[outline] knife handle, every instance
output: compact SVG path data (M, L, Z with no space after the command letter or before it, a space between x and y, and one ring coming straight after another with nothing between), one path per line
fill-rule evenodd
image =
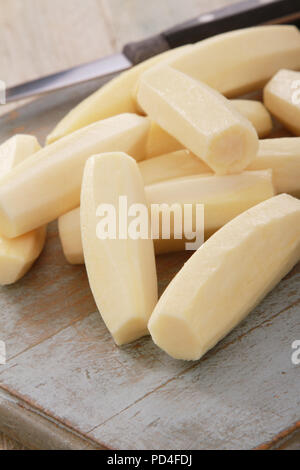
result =
M194 43L206 38L229 31L266 23L293 23L296 19L300 17L300 7L295 0L248 0L235 4L207 13L201 15L193 19L178 25L162 33L144 40L127 44L122 51L133 64L137 64L162 52L190 43Z
M123 53L131 62L134 65L138 64L146 60L170 49L170 45L161 33L152 37L143 40L130 43L124 46Z

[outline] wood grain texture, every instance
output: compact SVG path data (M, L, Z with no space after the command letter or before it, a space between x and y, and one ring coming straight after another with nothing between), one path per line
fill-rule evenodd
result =
M1 0L0 15L0 79L5 81L8 87L28 80L33 79L102 57L112 52L121 50L124 44L132 40L136 40L158 32L201 13L230 4L238 2L239 0L166 0L84 0ZM18 108L20 104L7 105L5 109L12 110ZM0 115L6 112L0 105ZM21 105L29 101L21 101Z
M2 433L0 433L0 451L3 450L26 450L26 448L22 445L13 440L8 438Z
M143 0L49 0L1 0L0 27L0 63L1 79L6 81L8 85L15 84L25 80L32 79L95 59L121 49L126 42L139 39L155 33L209 10L237 2L237 0L166 0L154 0L150 2Z
M299 368L291 363L291 343L300 337L300 266L296 267L247 319L199 362L189 363L171 359L146 338L122 348L114 345L98 313L89 289L84 267L69 266L65 262L57 235L57 227L55 222L49 226L47 243L42 255L31 271L17 285L0 289L0 338L7 342L8 365L0 367L0 430L31 448L172 448L270 448L299 447ZM146 2L139 0L65 0L2 0L0 18L0 69L8 83L15 83L98 57L121 47L124 43L153 33L196 14L230 2L223 0L171 0ZM37 135L42 143L50 129L70 108L100 84L96 82L41 98L0 118L0 142L17 132L29 132ZM188 258L187 252L158 257L157 262L160 294ZM2 438L2 448L15 445Z

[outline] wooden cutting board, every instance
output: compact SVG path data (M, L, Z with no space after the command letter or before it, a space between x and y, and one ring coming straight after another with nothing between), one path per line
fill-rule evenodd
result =
M54 223L49 226L47 244L40 258L30 272L16 285L0 289L0 339L6 342L7 364L0 367L0 430L31 448L54 449L209 449L300 448L299 400L300 370L291 360L293 340L300 339L300 264L296 267L256 309L247 319L199 362L174 361L155 346L148 337L120 349L115 346L97 310L89 288L84 266L70 266L65 261L57 234L57 227ZM35 133L42 143L47 133L64 113L100 83L92 83L42 98L0 119L0 142L17 132ZM157 264L160 294L189 256L186 252L157 257Z

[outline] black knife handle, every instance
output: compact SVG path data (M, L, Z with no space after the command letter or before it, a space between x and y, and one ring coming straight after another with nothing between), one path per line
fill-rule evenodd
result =
M271 23L277 20L283 19L300 12L300 4L294 0L275 0L271 1L255 0L248 0L209 13L201 15L193 20L175 27L163 33L171 48L187 43L193 43L211 36L233 30L259 25L267 22Z
M140 41L129 43L123 48L123 52L130 61L135 65L144 61L145 60L155 56L170 49L170 45L169 44L162 34L160 34Z
M138 42L131 43L124 47L123 52L134 65L171 48L175 48L185 44L194 43L206 38L229 31L258 25L266 23L279 22L294 23L296 18L300 18L300 6L298 0L248 0L225 7L205 14L176 26L160 34Z

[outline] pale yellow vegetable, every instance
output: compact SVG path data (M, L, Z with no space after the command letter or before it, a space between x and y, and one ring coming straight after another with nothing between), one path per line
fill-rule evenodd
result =
M192 174L210 172L210 169L197 157L186 150L182 150L141 162L138 165L145 185L153 184L160 181ZM84 263L80 225L79 207L59 217L58 221L59 233L65 257L70 264L80 264Z
M280 70L269 82L264 89L264 104L273 115L288 129L297 136L300 136L300 72L296 72L289 70Z
M163 60L170 59L180 54L191 46L187 45L158 55L122 73L107 83L94 93L80 103L65 116L57 125L47 138L47 145L73 132L94 122L122 113L139 113L140 111L133 96L139 76L146 70L155 64Z
M247 169L252 171L272 169L273 173L273 184L276 193L287 193L300 198L300 138L295 137L293 138L288 138L266 139L259 142L259 150L257 156ZM145 184L150 184L169 179L200 174L209 173L210 169L197 157L185 150L175 152L140 162L139 165ZM80 231L79 208L59 217L59 227L60 237L67 260L73 264L83 264L83 258L82 245ZM183 244L181 240L166 241L158 240L155 244L156 253L175 251L183 249Z
M260 170L273 169L273 182L276 193L287 193L296 197L300 197L300 138L296 137L278 138L260 140L258 154L248 167L247 170ZM185 150L181 150L176 152L164 155L140 162L139 166L146 184L152 184L155 182L187 176L211 172L210 168L199 159L191 153Z
M231 100L231 102L241 114L245 117L251 122L257 133L259 138L264 138L270 134L272 130L273 126L272 121L270 114L261 102L253 100L248 100L234 99L236 100Z
M81 203L81 227L85 262L91 289L102 317L116 343L120 345L133 341L147 334L147 322L157 301L157 281L153 242L151 238L145 239L119 238L118 233L116 239L99 239L97 235L97 226L99 219L96 214L99 204L112 204L116 209L117 218L119 214L119 196L127 196L127 203L129 208L132 204L142 204L146 207L146 200L143 182L136 163L133 159L122 153L112 153L91 157L88 161L85 168L82 186Z
M257 134L251 123L240 114L226 98L205 84L195 80L184 74L166 65L158 66L152 68L141 76L139 83L138 100L140 104L152 120L156 121L163 129L178 140L181 144L200 158L218 174L240 173L256 156L258 148L258 139Z
M193 232L196 228L195 223L195 208L197 203L204 205L204 234L206 239L228 222L242 212L264 200L274 196L274 190L272 182L272 171L269 170L253 172L246 172L236 175L219 176L208 174L175 179L151 185L146 187L146 193L149 204L166 204L170 206L175 203L186 204L193 204ZM184 250L186 240L173 239L174 230L171 230L172 237L169 241L161 238L155 241L155 250L157 254L173 251ZM162 206L161 213L165 215L169 210Z
M0 285L8 285L16 282L26 274L43 249L46 235L46 228L42 227L31 232L19 237L13 239L9 239L0 235ZM28 135L16 135L5 142L0 147L0 179L7 174L16 166L40 149L40 145L35 137ZM22 197L18 203L22 204Z
M289 138L281 138L260 140L259 151L256 159L252 162L248 168L248 170L262 170L268 168L273 169L273 182L276 193L287 193L296 197L300 197L300 137L291 137Z
M211 173L211 169L202 161L196 156L187 150L180 150L146 160L139 163L139 168L141 172L145 185L148 185L163 181L180 177L189 176L194 174Z
M5 141L0 147L0 177L2 177L6 174L10 172L13 168L33 154L39 151L41 147L36 137L30 135L22 134L18 134Z
M83 264L84 260L82 242L80 223L80 208L78 207L63 215L58 218L58 225L59 235L62 247L65 257L70 264Z
M213 347L250 313L251 311L265 296L289 271L300 260L300 201L288 195L280 195L261 203L240 215L226 225L197 250L171 282L160 299L149 321L149 330L155 343L175 359L197 360Z
M225 33L202 41L186 51L183 55L170 61L170 65L196 79L206 83L228 97L235 97L262 87L279 69L286 68L296 70L300 69L300 32L296 26L282 25L269 25L244 29Z
M252 100L235 99L230 101L240 113L251 122L257 133L260 138L266 137L272 130L273 126L271 116L261 102ZM146 147L146 157L147 159L155 157L182 149L183 149L183 145L181 144L173 137L165 131L154 121L152 121L147 140Z
M16 282L26 274L39 256L44 246L46 237L46 227L45 226L13 239L10 239L0 236L0 285L8 285Z
M0 225L2 233L9 238L18 236L43 225L79 205L82 176L85 163L90 156L98 152L124 150L138 159L142 154L149 125L148 119L132 114L122 114L93 124L74 133L43 149L29 158L17 167L2 180L0 187Z
M173 152L180 150L185 147L173 137L169 134L163 129L154 121L152 120L146 144L146 158L149 159L165 154Z
M239 175L220 176L206 175L183 178L172 180L150 185L145 188L149 205L154 204L192 203L195 207L196 202L205 204L205 237L209 236L227 222L246 209L274 195L272 180L272 174L270 170L253 172L245 172ZM72 264L80 264L84 262L81 236L80 231L80 210L77 208L59 218L59 234L66 259ZM171 228L172 239L168 240L154 240L156 254L175 251L185 250L185 239L173 239L173 232ZM161 212L166 212L162 207Z
M173 66L197 79L201 80L227 96L237 96L245 92L261 87L281 68L300 69L300 33L296 27L283 25L275 26L261 26L222 34L200 42L193 46L188 45L159 55L123 73L108 83L77 106L60 121L56 127L48 137L47 143L51 143L60 138L72 132L93 122L124 112L140 112L133 96L140 74L158 62L164 60L171 61Z

